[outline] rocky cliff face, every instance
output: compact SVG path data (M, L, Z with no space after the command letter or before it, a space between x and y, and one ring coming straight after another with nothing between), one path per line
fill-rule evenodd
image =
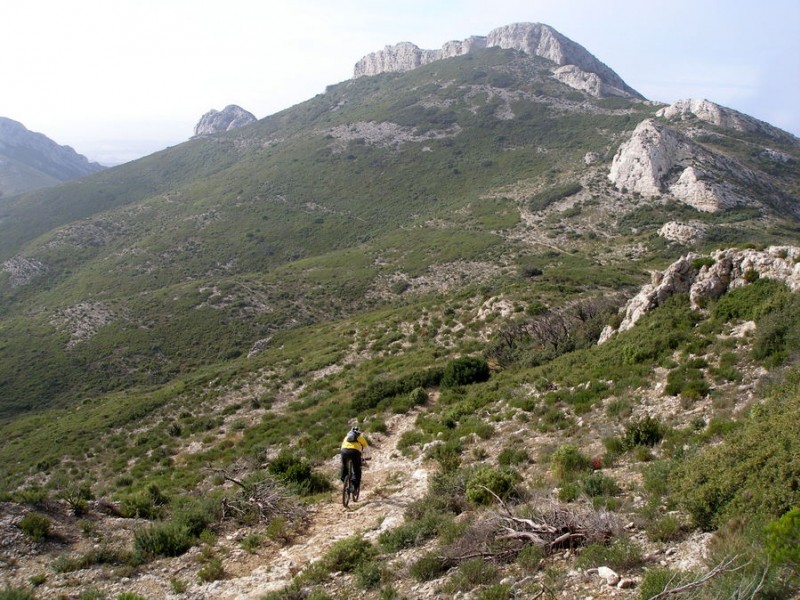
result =
M703 212L715 212L743 205L760 205L760 201L753 197L753 190L766 185L762 177L734 159L711 151L688 136L655 119L647 119L638 125L629 140L621 145L613 160L608 177L620 189L625 189L650 197L668 195Z
M247 125L256 121L257 119L253 114L235 105L228 105L221 112L213 109L203 115L195 127L194 132L195 136L201 136L214 134L223 132Z
M84 156L79 154L71 147L58 144L43 134L29 131L22 123L0 116L0 192L7 194L24 192L93 173L104 169L101 165L90 161Z
M696 259L703 258L700 254L690 253L672 264L662 273L654 273L651 284L644 286L638 294L627 303L623 320L617 329L607 327L602 334L599 343L607 341L614 333L632 328L642 316L662 304L673 295L688 292L693 309L699 309L707 298L716 299L731 289L744 286L753 280L754 276L784 281L792 292L800 289L800 246L772 246L763 251L748 249L733 249L719 250L710 254L714 264L703 264L699 267Z
M367 55L355 64L354 77L366 76L389 72L404 72L435 61L465 54L481 48L492 47L515 50L547 59L556 64L553 71L555 77L566 84L599 97L618 96L633 98L643 98L640 94L628 86L619 76L580 45L570 40L549 26L538 23L517 23L492 30L486 37L474 36L461 41L449 41L439 50L424 50L409 42L404 42Z

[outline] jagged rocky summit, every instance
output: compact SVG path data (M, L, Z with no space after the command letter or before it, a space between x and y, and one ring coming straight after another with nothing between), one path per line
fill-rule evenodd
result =
M473 36L461 41L446 42L440 50L424 50L409 42L403 42L366 55L355 64L354 77L369 76L389 72L405 72L438 60L464 55L479 49L496 47L504 49L511 49L547 59L554 63L553 76L564 84L599 97L615 96L631 98L643 98L640 94L626 84L616 73L581 46L561 34L550 26L539 23L517 23L493 29L487 36Z
M688 292L693 309L700 309L705 303L705 299L715 299L732 289L743 286L758 278L782 280L792 292L800 290L800 246L772 246L762 251L751 249L727 249L714 251L709 257L692 252L677 260L663 272L653 273L651 283L646 285L626 305L623 318L618 328L606 327L599 340L601 344L608 340L614 333L631 329L641 317L662 304L673 295Z
M257 121L257 118L251 113L236 105L228 105L221 112L213 109L203 115L195 127L194 134L198 136L210 135L227 131L241 127Z
M69 146L60 145L43 134L28 130L23 124L9 118L0 117L0 192L22 192L84 176L105 169L102 165L92 162Z

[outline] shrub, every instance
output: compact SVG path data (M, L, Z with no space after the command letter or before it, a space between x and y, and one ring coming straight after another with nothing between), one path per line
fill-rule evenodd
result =
M665 568L647 569L639 588L639 597L642 600L648 600L667 589L671 589L692 581L693 577L689 574Z
M285 449L269 464L268 472L282 480L290 486L298 493L302 495L310 495L331 490L331 484L325 477L318 473L314 472L309 462L294 454L291 450Z
M429 439L429 436L422 432L417 430L412 429L404 432L400 437L397 443L397 449L402 452L407 449L419 444Z
M499 583L497 584L491 585L482 590L478 593L477 600L509 600L514 597L512 585L505 583Z
M46 538L49 534L52 524L49 518L38 513L29 513L23 517L18 525L19 528L34 541L41 541Z
M102 545L89 551L84 554L71 556L66 554L63 554L56 558L52 565L53 570L58 573L65 573L85 569L95 565L110 565L114 566L129 565L135 565L138 561L131 551L111 548L105 545Z
M664 429L659 420L648 415L638 420L630 422L626 427L623 439L626 449L631 449L637 446L646 446L650 447L654 446L663 439Z
M220 559L216 557L213 557L206 559L201 567L198 571L198 579L202 582L211 582L220 580L224 578L224 570Z
M453 387L488 381L490 374L489 366L485 359L477 357L463 357L454 360L447 364L442 375L441 384L442 387Z
M498 454L498 463L502 466L507 467L513 465L525 463L529 462L530 459L526 450L525 449L505 448Z
M569 444L561 446L555 450L550 459L552 467L557 477L561 481L569 481L579 473L590 469L590 462L589 458L582 454L576 446Z
M774 398L770 402L758 406L737 430L735 435L724 436L722 444L706 448L684 462L675 471L672 484L675 499L690 513L696 525L707 530L716 528L729 517L738 514L764 515L770 518L776 518L800 504L800 491L795 483L800 479L800 424L795 417L800 407L800 392L790 399Z
M609 545L597 544L591 544L582 549L576 561L576 567L583 570L604 565L616 570L630 569L640 566L643 561L641 550L635 543L626 538L619 538Z
M445 591L451 592L464 592L469 591L480 585L495 583L499 576L499 571L496 565L481 558L474 558L466 561L460 564L457 573L453 576L445 587Z
M800 508L794 508L786 513L780 518L768 524L766 530L766 547L769 557L778 564L788 564L800 570Z
M131 592L124 592L117 595L117 600L148 600L148 598L139 594Z
M134 548L137 553L143 556L161 556L174 557L184 554L192 545L192 538L186 526L170 522L169 523L157 524L136 531L134 535Z
M410 575L416 580L422 582L429 581L438 577L447 571L449 567L448 561L440 555L430 551L421 557L410 566Z
M429 539L436 536L445 523L449 522L450 518L443 513L436 511L428 511L420 517L406 522L395 529L385 531L380 534L378 542L386 552L396 552L400 550L420 545Z
M363 589L374 589L379 587L383 579L385 579L387 574L383 563L377 560L372 560L363 563L358 566L355 571L355 579L358 586Z
M522 567L526 572L533 572L539 569L542 562L546 555L545 550L540 546L533 544L525 546L519 553L516 558L516 563Z
M620 489L615 480L604 473L598 472L594 472L589 474L582 479L581 486L585 494L591 498L615 496L619 494Z
M207 497L202 499L190 499L183 502L181 506L177 507L174 512L172 519L175 523L186 527L190 536L199 536L209 525L220 517L220 504L219 500L213 497Z
M660 518L650 520L645 527L647 533L650 540L656 542L667 542L679 540L683 537L684 529L679 519L672 515L666 515Z
M580 183L567 183L558 185L536 194L528 200L528 206L530 210L535 212L544 210L553 203L576 194L583 189Z
M372 544L359 535L355 535L336 542L325 555L322 559L322 563L328 572L338 571L347 572L352 572L362 564L371 560L376 556L376 550Z
M240 545L243 549L249 553L254 553L261 546L263 541L261 536L257 534L249 534L243 538Z
M481 467L467 480L466 489L466 497L469 502L476 505L486 505L491 504L494 500L493 494L503 500L509 498L514 492L515 477L511 473L490 468L491 467Z
M707 266L709 267L714 265L716 261L710 257L700 257L692 260L691 266L695 270L700 270L702 267Z
M4 588L0 590L0 600L36 600L36 596L33 591L22 587L14 587L6 583Z
M413 406L417 406L424 405L428 400L428 395L424 388L420 387L416 387L409 395L409 399Z

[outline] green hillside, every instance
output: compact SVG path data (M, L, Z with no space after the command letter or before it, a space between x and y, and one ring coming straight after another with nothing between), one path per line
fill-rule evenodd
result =
M348 542L336 530L316 549L320 562L299 561L268 598L337 597L359 593L370 598L416 597L421 585L430 595L474 591L481 598L511 598L567 588L584 597L596 592L570 579L569 570L610 566L634 578L632 595L690 582L725 561L725 542L738 551L705 597L736 597L731 590L762 578L766 598L781 598L797 587L796 556L781 546L793 533L792 508L798 506L797 438L789 414L797 407L798 296L786 284L752 269L740 277L748 284L692 308L687 290L677 291L630 328L597 345L603 327L620 325L622 308L653 276L690 251L692 276L715 265L712 249L787 246L763 256L796 263L800 150L796 140L741 133L688 119L671 124L703 148L747 167L753 193L764 201L703 213L668 196L651 198L612 186L607 175L614 155L638 124L661 107L648 101L595 97L555 81L548 61L505 50L487 49L401 73L359 78L331 86L321 95L239 130L202 138L56 188L0 201L0 499L6 506L30 506L47 515L64 539L82 539L45 568L52 579L92 568L98 582L137 581L157 561L173 560L202 583L241 577L242 528L260 564L271 564L321 527L318 517L338 498L332 458L347 427L358 421L396 471L375 471L373 510L398 510L362 518ZM499 526L547 521L540 499L571 513L616 526L578 527L567 541L539 545L531 535L502 538ZM711 564L658 566L669 544L699 560L698 539L711 530L723 541L708 547ZM667 222L687 223L704 234L680 240L658 233ZM256 514L241 490L275 492ZM416 492L403 469L425 470L425 490ZM391 515L397 522L365 541L357 537ZM105 509L118 519L113 527L100 516ZM480 572L476 556L495 570Z

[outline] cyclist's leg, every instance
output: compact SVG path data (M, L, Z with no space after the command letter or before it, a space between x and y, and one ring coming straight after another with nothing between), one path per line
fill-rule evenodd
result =
M342 449L340 452L341 460L341 466L340 481L344 482L348 473L348 456L346 450Z
M354 474L355 484L357 488L360 486L362 471L361 457L360 453L356 456L352 457L352 462L354 470Z

